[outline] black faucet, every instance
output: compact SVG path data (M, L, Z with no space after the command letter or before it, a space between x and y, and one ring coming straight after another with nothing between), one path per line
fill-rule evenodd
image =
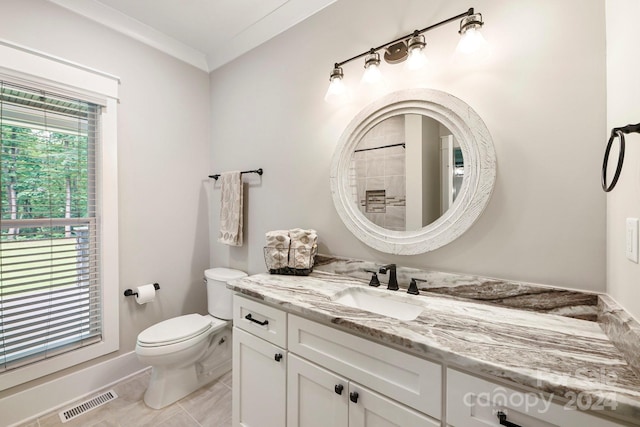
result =
M397 290L399 289L397 280L396 269L396 264L391 264L384 266L380 267L379 272L379 273L384 274L386 274L388 269L389 273L389 280L387 289L390 290Z

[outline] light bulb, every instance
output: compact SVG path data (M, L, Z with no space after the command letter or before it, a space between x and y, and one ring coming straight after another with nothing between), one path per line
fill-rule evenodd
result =
M424 52L426 45L425 37L416 30L411 38L407 40L408 54L406 68L410 70L416 70L421 68L425 66L427 62L426 56Z
M426 65L428 61L424 53L423 49L415 48L410 51L407 60L406 64L406 68L410 70L417 70L422 68Z
M457 46L457 51L463 54L468 55L475 54L485 49L487 44L487 43L479 29L471 27L466 29L462 35L460 40Z
M363 73L362 80L364 83L373 84L377 83L382 79L382 75L379 68L380 60L380 55L372 49L369 54L365 58L365 72Z
M370 84L374 84L378 82L382 79L382 75L378 66L373 63L366 68L362 78L363 82Z
M335 77L331 79L330 84L325 96L325 101L331 103L338 103L346 99L346 88L341 77Z

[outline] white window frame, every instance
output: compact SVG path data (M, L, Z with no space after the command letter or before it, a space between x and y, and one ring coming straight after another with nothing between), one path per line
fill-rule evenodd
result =
M101 246L100 251L101 261L100 266L102 281L102 303L103 327L102 340L97 343L11 370L0 373L0 390L4 390L118 350L119 346L119 278L118 247L118 199L117 152L117 112L119 79L115 76L37 51L2 40L0 40L0 78L15 83L20 83L74 96L103 106L100 119L101 133L101 141L97 154L97 196L98 208L96 214L98 220Z

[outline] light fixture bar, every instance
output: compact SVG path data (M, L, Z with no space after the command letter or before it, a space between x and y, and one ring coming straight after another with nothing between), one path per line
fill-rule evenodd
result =
M413 36L419 35L436 28L447 23L458 20L465 17L471 16L475 14L474 8L470 8L468 11L442 21L432 25L420 30L418 30L374 48L368 50L344 61L335 63L335 68L340 67L350 62L363 57L369 54L374 53L382 49L392 45L401 41L407 40Z

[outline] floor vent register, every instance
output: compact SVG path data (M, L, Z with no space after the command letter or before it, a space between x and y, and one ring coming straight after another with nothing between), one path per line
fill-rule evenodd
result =
M59 416L63 424L64 423L76 418L117 398L117 395L112 389L91 399L81 403L69 409L59 412Z

